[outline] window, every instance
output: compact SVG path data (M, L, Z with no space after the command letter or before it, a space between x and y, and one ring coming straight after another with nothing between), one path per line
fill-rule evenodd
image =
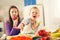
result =
M36 5L36 0L24 0L24 6L31 5Z

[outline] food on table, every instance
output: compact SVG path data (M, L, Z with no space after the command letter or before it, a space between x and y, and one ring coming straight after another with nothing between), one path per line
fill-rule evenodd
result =
M17 37L13 37L9 40L32 40L32 38L24 36L15 36Z
M42 37L49 36L49 33L44 30L40 30L38 33L39 36L44 36Z
M52 32L51 37L60 37L60 33L53 33Z

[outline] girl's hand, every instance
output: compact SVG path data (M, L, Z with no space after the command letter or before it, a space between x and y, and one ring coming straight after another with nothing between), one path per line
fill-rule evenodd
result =
M23 23L21 23L17 26L22 30L20 31L23 31L24 27Z

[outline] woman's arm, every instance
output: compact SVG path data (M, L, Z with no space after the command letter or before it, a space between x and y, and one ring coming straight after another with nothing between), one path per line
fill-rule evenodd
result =
M13 28L10 28L9 23L9 22L5 22L5 26L6 34L10 36L13 35L17 35L20 31L20 29L12 27Z

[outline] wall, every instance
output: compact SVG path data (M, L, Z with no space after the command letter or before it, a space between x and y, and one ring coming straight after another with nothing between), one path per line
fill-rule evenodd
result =
M47 27L49 31L51 28L51 32L53 29L54 31L58 28L60 27L60 20L59 22L60 18L58 17L60 12L57 7L58 7L60 6L56 6L60 3L60 1L57 0L39 0L41 1L37 0L36 0L37 4L43 4L44 5L44 9L45 19L45 27ZM57 5L57 1L59 2Z
M14 5L18 7L20 14L21 14L24 6L24 0L17 0L19 1L15 0L0 0L0 10L2 11L1 15L5 18L7 17L9 8L11 5ZM19 16L23 17L21 15Z

